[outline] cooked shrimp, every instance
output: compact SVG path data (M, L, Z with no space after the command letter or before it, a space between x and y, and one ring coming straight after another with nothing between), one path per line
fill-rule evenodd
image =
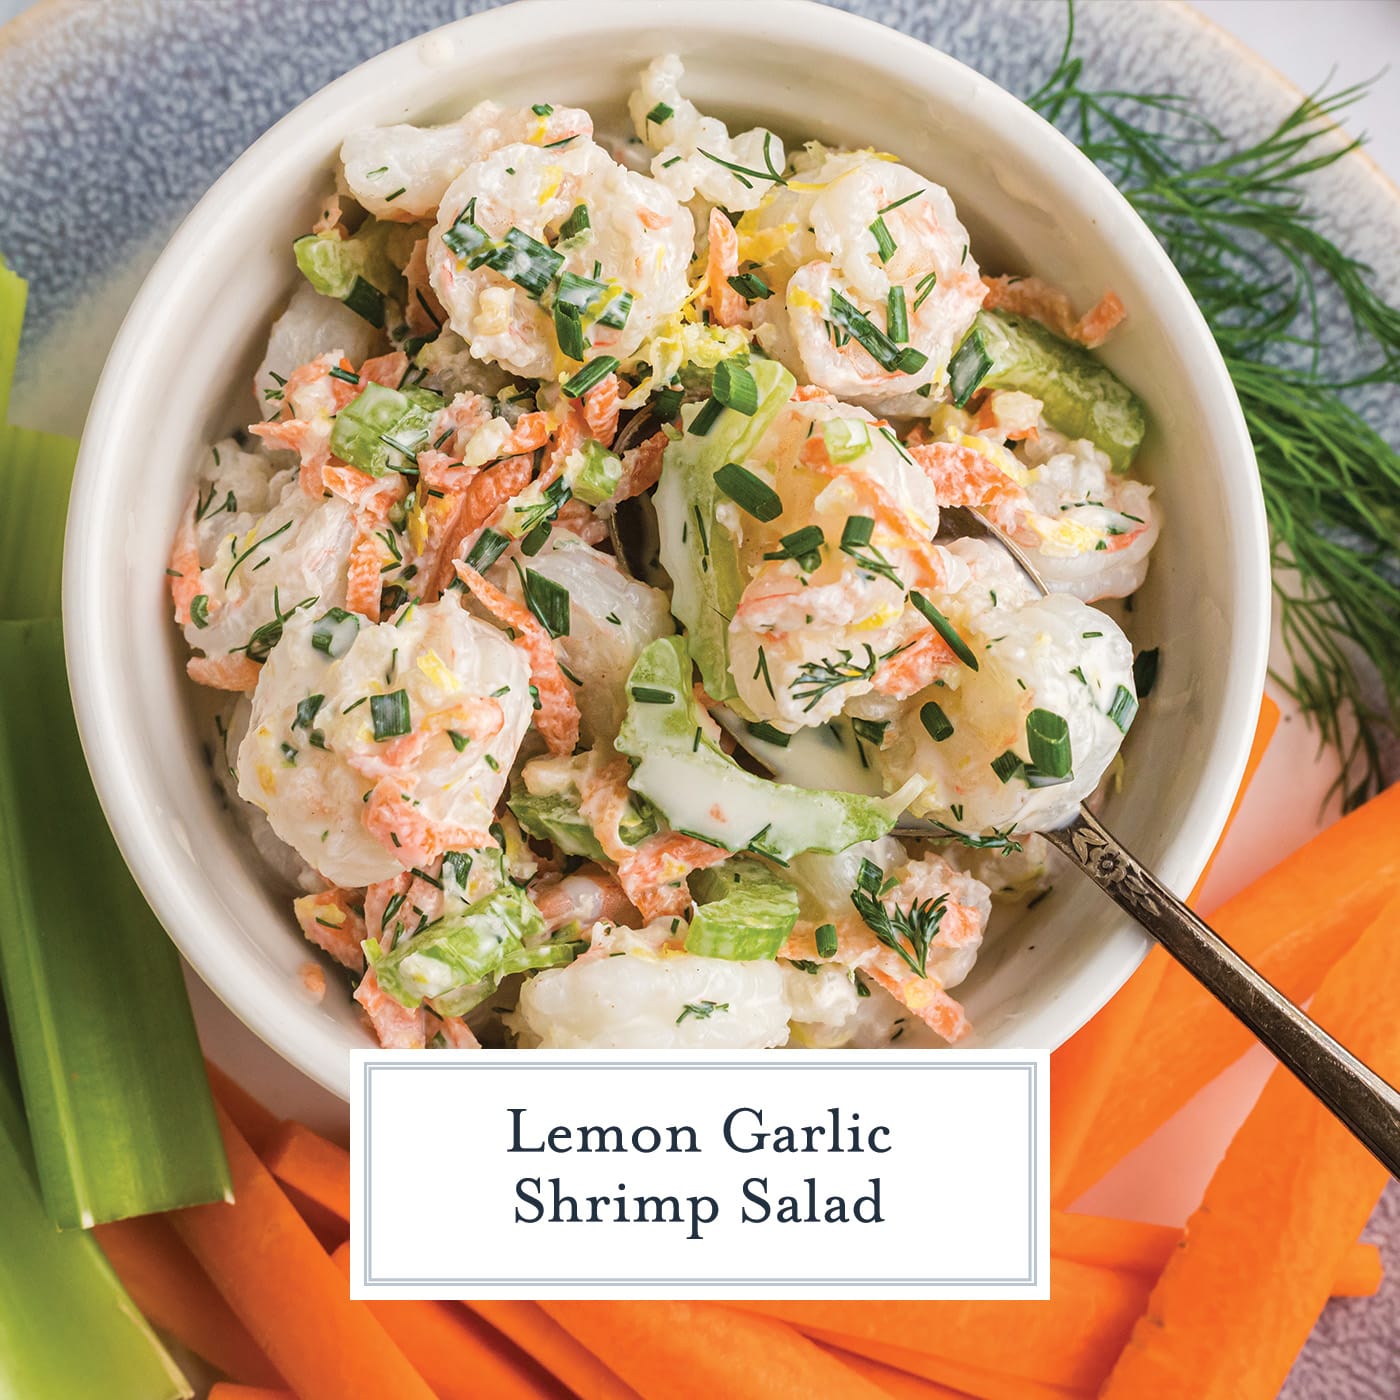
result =
M537 108L503 108L492 101L480 102L456 122L434 127L403 125L365 129L352 133L342 144L340 155L346 186L363 208L376 217L406 222L434 217L449 185L471 164L508 144L522 142L542 148L573 137L591 138L593 125L587 112L577 108L553 107L542 114Z
M551 933L571 923L588 930L601 921L617 924L626 923L636 918L636 912L615 877L596 866L586 864L568 876L547 875L538 879L530 886L530 897L544 918Z
M682 202L697 198L735 212L753 208L781 174L786 160L782 142L766 128L755 128L731 137L728 127L719 119L703 115L678 89L685 70L678 57L669 55L654 60L643 73L637 90L629 96L628 108L638 137L656 153L651 163L652 175L669 187Z
M531 714L528 671L521 655L495 629L467 614L454 599L411 609L397 624L361 625L347 649L337 656L313 644L317 622L308 611L290 621L257 686L249 729L238 754L239 793L266 812L275 832L327 879L345 888L372 885L413 866L424 867L445 850L481 846ZM490 723L476 726L490 702Z
M579 364L561 352L549 304L564 294L556 278L565 273L574 275L568 303L577 307L585 355L632 356L655 325L676 312L689 293L686 274L693 247L692 216L663 185L614 163L603 149L582 136L567 145L547 151L528 145L509 145L468 166L447 191L428 243L429 277L452 327L468 344L473 355L529 377L547 380ZM496 250L483 262L478 255L462 258L443 240L450 230L466 226ZM588 212L589 226L576 237L558 241L559 230L580 206Z

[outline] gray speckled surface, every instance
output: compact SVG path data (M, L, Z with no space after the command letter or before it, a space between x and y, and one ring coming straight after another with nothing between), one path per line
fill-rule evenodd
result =
M136 283L181 215L244 147L301 99L369 55L451 19L493 6L498 0L46 0L0 32L0 251L30 283L31 300L16 397L19 418L74 431L101 359ZM1229 136L1256 134L1293 104L1289 90L1244 50L1176 5L1087 0L1079 9L1080 51L1092 82L1102 86L1175 91L1200 106ZM902 29L958 57L1014 91L1028 93L1049 72L1063 40L1064 11L1049 0L835 0L842 7ZM1377 1299L1331 1303L1283 1392L1288 1400L1391 1400L1400 1395L1400 1280L1390 1278ZM1375 268L1392 301L1400 300L1400 209L1395 192L1363 161L1353 158L1317 179L1314 202L1327 230ZM1400 1260L1400 1193L1392 1187L1369 1232L1384 1241L1389 1264ZM1393 440L1400 440L1400 406L1391 398L1368 405ZM72 370L56 383L53 366L60 362Z

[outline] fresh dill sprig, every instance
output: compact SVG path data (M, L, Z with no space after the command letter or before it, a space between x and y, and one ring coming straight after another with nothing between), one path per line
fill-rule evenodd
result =
M907 911L894 903L878 899L883 878L880 868L869 861L863 861L856 888L851 892L851 900L858 913L879 942L894 951L918 977L927 977L926 961L930 947L936 937L947 908L949 896L945 893L929 899L912 902Z
M1207 318L1230 373L1254 444L1272 533L1275 588L1291 673L1277 677L1342 762L1338 785L1348 808L1383 786L1382 737L1400 718L1400 455L1364 420L1347 396L1365 386L1400 386L1400 311L1375 292L1369 268L1339 249L1321 230L1307 203L1310 179L1362 144L1339 133L1335 119L1365 92L1365 84L1308 97L1261 139L1239 148L1172 94L1097 91L1083 85L1083 62L1074 55L1074 15L1071 1L1067 39L1056 69L1027 102L1068 134L1110 177L1163 244ZM1343 300L1350 323L1345 347L1322 321L1325 288ZM1372 696L1363 657L1380 677L1380 704ZM1349 369L1336 370L1343 351Z
M824 658L803 663L789 687L795 700L808 702L803 707L804 713L811 711L830 690L855 681L872 679L881 659L868 644L864 644L865 662L855 662L853 651L843 648L838 649L838 659Z

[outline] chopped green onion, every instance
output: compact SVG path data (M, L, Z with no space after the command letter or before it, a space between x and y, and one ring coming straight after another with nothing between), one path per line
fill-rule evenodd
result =
M788 747L791 741L791 735L764 721L746 721L746 728L749 733L762 741L784 748Z
M1072 756L1068 723L1064 717L1053 711L1037 708L1026 715L1025 730L1032 766L1039 775L1055 778L1066 778L1072 773Z
M691 421L688 430L691 435L706 436L723 411L724 405L715 398L710 398L704 403Z
M893 340L902 343L909 339L909 327L905 292L902 286L895 285L890 288L887 300L887 333Z
M730 286L748 301L764 300L772 296L772 290L760 274L753 271L729 276L727 280Z
M325 696L321 694L314 694L306 697L298 703L291 729L303 728L310 731L313 725L317 714L324 703Z
M835 957L838 950L838 938L836 926L831 923L825 923L817 928L815 932L815 945L819 957L828 959Z
M553 321L559 349L566 357L581 361L586 358L588 348L579 311L573 306L561 301L556 301L553 307Z
M671 423L679 413L684 397L684 389L678 385L668 385L659 391L652 400L650 407L655 418L662 423Z
M755 379L748 369L731 359L722 361L714 369L712 391L715 401L746 416L753 416L758 407L758 392Z
M1123 734L1127 733L1136 715L1138 708L1138 700L1126 686L1119 684L1116 688L1113 698L1107 711L1107 716Z
M939 704L934 701L928 701L920 709L920 720L924 728L935 742L943 742L954 734L954 727Z
M878 254L882 263L888 262L896 250L897 246L882 217L877 215L875 220L868 228L875 241Z
M834 464L844 464L855 460L870 450L871 442L867 422L859 419L828 419L821 424L821 431L828 455Z
M573 398L580 397L616 370L621 362L616 357L605 355L597 357L586 364L561 386L564 395Z
M795 559L804 572L811 572L820 566L820 550L825 543L823 531L819 526L805 526L780 538L781 549L763 554L765 560Z
M837 290L832 289L830 301L830 319L835 326L857 340L883 369L901 373L914 373L927 362L927 356L912 346L901 347Z
M470 737L454 730L448 730L448 736L456 752L461 754L469 745L470 741Z
M963 408L992 368L993 362L980 330L974 329L963 340L951 358L948 368L950 395L955 406Z
M361 621L359 615L334 606L314 622L311 635L311 645L334 661L347 653L357 637Z
M191 620L195 627L202 629L208 626L208 609L209 599L207 595L198 594L191 601L189 610Z
M559 239L561 243L570 242L590 230L591 223L587 204L579 203L559 227Z
M372 725L375 740L380 742L411 733L412 729L409 699L406 690L402 689L387 694L370 696L369 700Z
M855 548L863 548L869 544L872 537L875 522L872 517L856 515L848 518L844 527L840 543L842 550L847 552Z
M513 225L501 241L485 259L485 265L507 277L525 290L529 296L536 300L543 294L563 265L564 256Z
M509 538L489 527L482 530L465 559L466 565L479 573L484 573L500 556L510 544Z
M911 591L909 597L912 604L930 623L949 646L960 661L974 671L979 670L979 663L975 655L947 618L934 604L918 591Z
M671 705L675 703L676 697L674 693L656 688L644 686L631 686L629 692L632 698L639 703Z
M660 125L669 120L674 114L673 108L664 102L658 102L647 114L646 119L647 123Z
M721 467L714 475L715 485L742 509L762 522L769 522L779 517L784 509L781 499L769 485L749 470L737 463L730 462Z
M537 104L532 104L531 111L538 116L542 117L546 117L552 114L554 109L549 103L539 103Z
M990 766L1003 785L1024 772L1024 762L1013 750L1007 750L991 762Z
M521 571L517 563L516 568L519 575L526 604L530 611L553 638L569 636L571 623L571 598L568 589L554 581L532 570Z

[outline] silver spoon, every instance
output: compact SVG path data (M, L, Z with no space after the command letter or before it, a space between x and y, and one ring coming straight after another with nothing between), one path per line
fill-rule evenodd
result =
M1351 1054L1254 969L1132 855L1084 805L1066 825L1041 833L1228 1009L1356 1136L1393 1176L1400 1177L1400 1092ZM954 507L941 511L940 534L991 540L1005 548L1043 596L1049 590L1022 550L976 511ZM714 714L755 759L772 769L773 750L765 754L738 717L718 706ZM897 834L926 836L945 834L907 814L894 829Z

